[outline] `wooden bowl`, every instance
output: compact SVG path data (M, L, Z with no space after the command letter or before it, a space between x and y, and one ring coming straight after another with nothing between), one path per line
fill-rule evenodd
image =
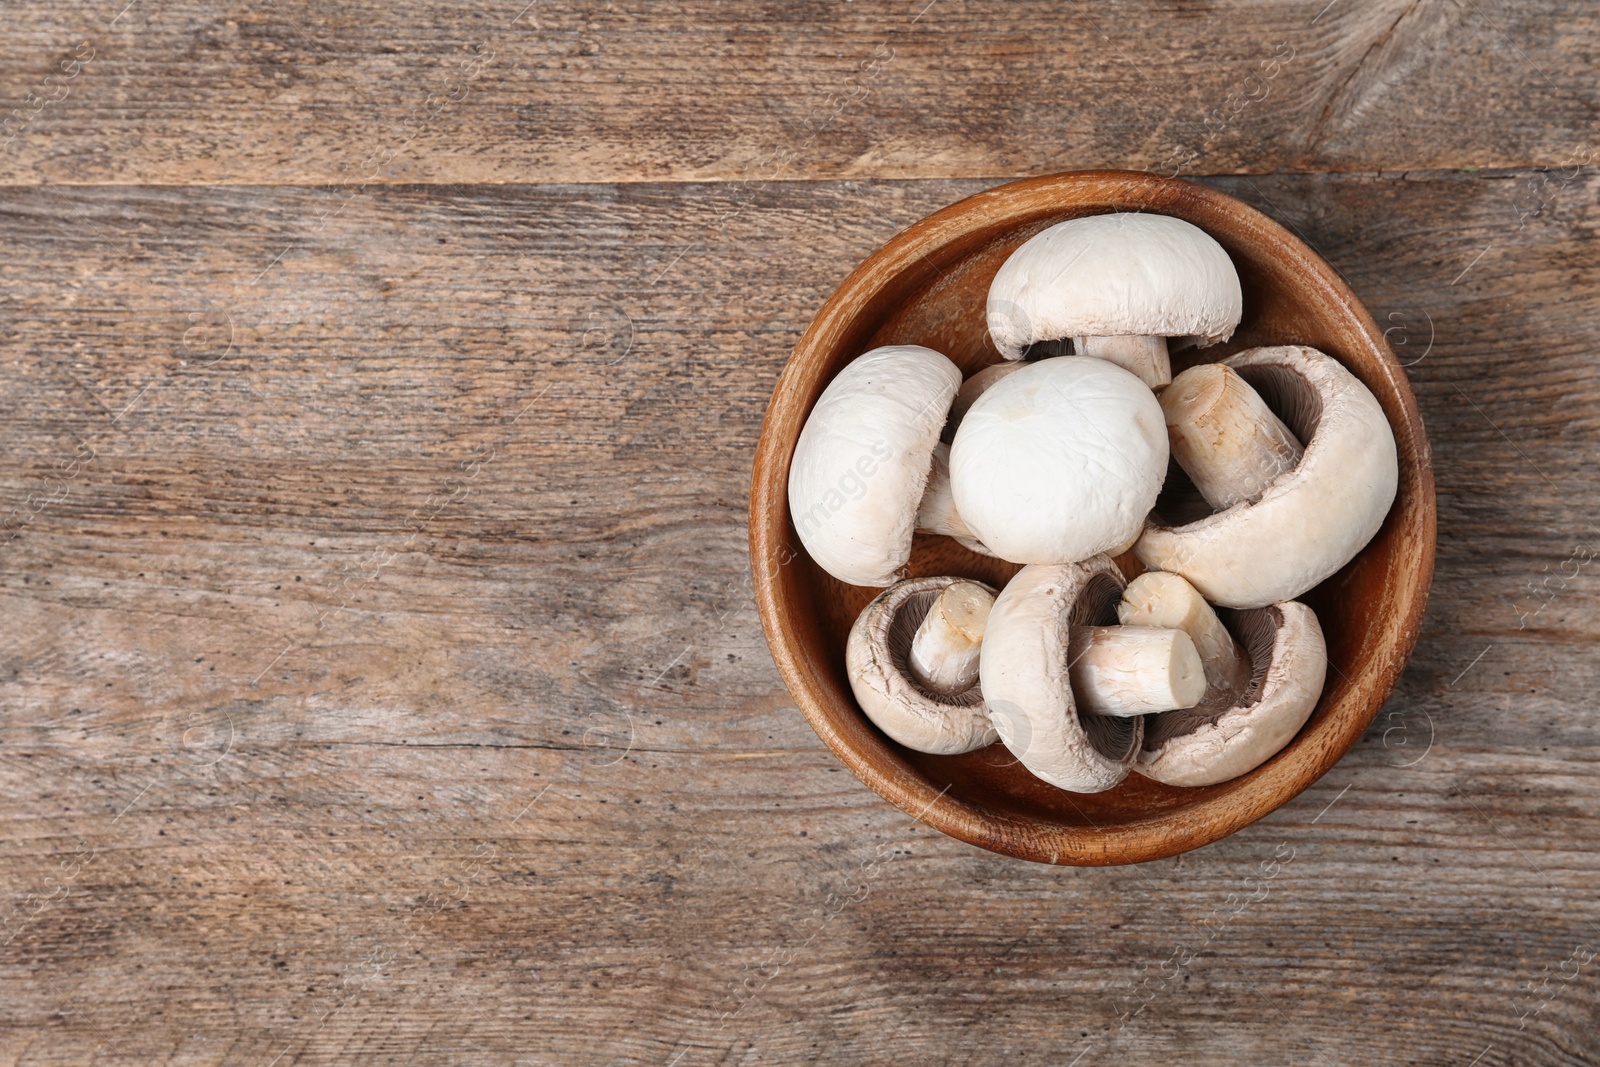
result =
M1154 860L1208 844L1263 816L1313 784L1359 739L1389 693L1416 642L1433 570L1436 518L1429 449L1413 394L1380 328L1332 268L1280 225L1231 197L1190 182L1131 172L1074 172L1016 182L969 197L914 224L868 257L826 301L787 362L769 407L754 462L750 523L751 555L757 605L776 664L798 704L824 742L870 787L911 815L954 837L1006 855L1056 864L1103 865ZM1176 357L1174 370L1264 344L1305 343L1337 358L1375 393L1394 431L1399 453L1399 494L1382 530L1351 564L1301 599L1313 606L1327 635L1328 684L1309 722L1283 751L1248 775L1208 788L1171 787L1133 773L1114 790L1096 794L1069 793L1032 777L1001 744L961 756L932 756L908 750L887 739L857 708L845 674L845 643L851 622L879 590L845 585L826 574L807 557L793 528L786 495L790 458L805 419L827 382L849 361L878 344L920 344L944 352L967 374L1001 359L987 336L985 308L988 285L1003 261L1029 236L1063 219L1115 211L1148 211L1187 219L1215 237L1234 259L1244 288L1244 320L1230 343ZM1002 586L1019 567L968 552L946 537L917 537L907 575L961 575Z

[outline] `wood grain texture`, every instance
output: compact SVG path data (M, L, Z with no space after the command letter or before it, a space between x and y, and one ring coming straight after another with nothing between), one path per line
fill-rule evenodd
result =
M1433 447L1440 515L1437 578L1421 643L1393 698L1361 742L1318 786L1258 824L1189 856L1127 869L1054 869L1005 860L935 834L878 799L825 752L776 678L750 600L744 530L750 460L771 384L814 309L849 269L898 228L987 184L973 181L378 189L11 188L0 210L0 504L0 1059L1 1064L440 1064L1052 1063L1581 1064L1600 1058L1600 802L1593 440L1600 427L1600 177L1504 173L1247 177L1214 182L1292 227L1342 272L1403 351Z
M1058 4L1048 0L860 0L856 2L627 4L516 0L464 6L443 0L240 3L14 0L0 47L1 181L15 183L233 183L597 182L1021 176L1104 166L1208 174L1554 165L1597 148L1595 63L1600 14L1590 5L1552 0L1513 4L1498 0L1201 0Z

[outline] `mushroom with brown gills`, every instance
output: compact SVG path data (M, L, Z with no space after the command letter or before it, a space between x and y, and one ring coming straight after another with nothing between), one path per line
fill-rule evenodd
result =
M1208 700L1198 707L1159 714L1147 728L1135 771L1169 785L1193 787L1220 784L1253 770L1285 747L1312 714L1324 686L1327 661L1324 637L1313 610L1300 602L1286 602L1236 613L1236 628L1251 658L1254 673L1249 690L1222 707Z
M1398 457L1393 432L1373 393L1336 360L1304 345L1249 349L1223 361L1249 390L1221 389L1217 396L1231 411L1217 421L1225 435L1288 451L1267 462L1253 462L1247 474L1236 447L1195 449L1179 442L1187 433L1181 423L1210 410L1207 404L1188 405L1183 374L1166 390L1166 413L1174 453L1202 494L1212 496L1224 474L1234 481L1218 499L1233 499L1230 507L1173 526L1160 521L1171 502L1161 500L1133 550L1146 568L1182 574L1211 603L1230 608L1257 608L1297 598L1340 570L1378 533L1395 498L1398 484ZM1263 428L1261 412L1282 426ZM1290 446L1303 443L1304 453L1294 458ZM1248 403L1256 393L1264 404Z
M845 650L849 683L863 711L889 738L913 750L935 754L958 754L984 747L997 740L978 682L978 654L995 591L983 583L950 577L927 577L899 581L870 602L851 629Z
M1205 692L1204 668L1192 640L1182 630L1113 626L1124 581L1111 558L1101 554L1079 563L1027 565L1004 587L990 615L980 655L982 688L993 724L1007 747L1034 776L1063 789L1088 793L1111 789L1126 776L1140 748L1145 714L1196 704Z

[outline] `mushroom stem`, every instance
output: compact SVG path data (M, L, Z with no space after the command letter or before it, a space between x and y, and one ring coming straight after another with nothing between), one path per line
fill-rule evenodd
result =
M1149 570L1130 582L1118 607L1118 619L1124 625L1152 626L1182 630L1192 639L1204 667L1208 699L1226 698L1230 705L1249 688L1252 678L1252 667L1244 652L1213 609L1190 583L1177 574Z
M942 442L934 447L927 485L916 516L916 527L918 531L974 540L978 539L957 512L952 493L949 465L950 446Z
M1075 352L1079 355L1107 360L1133 373L1153 389L1160 389L1173 381L1166 337L1127 335L1123 336L1078 336L1073 339Z
M952 695L964 692L977 681L981 646L988 617L995 599L987 590L973 582L955 581L940 592L915 633L908 658L910 673L917 682L935 693Z
M1069 667L1069 680L1079 709L1088 713L1125 717L1163 712L1197 705L1206 693L1206 679L1203 663L1192 639L1182 630L1143 626L1072 627L1071 636L1072 661Z
M1194 366L1180 374L1160 396L1173 455L1209 504L1218 511L1258 497L1280 476L1295 467L1303 453L1302 445L1259 395L1233 368L1221 363Z

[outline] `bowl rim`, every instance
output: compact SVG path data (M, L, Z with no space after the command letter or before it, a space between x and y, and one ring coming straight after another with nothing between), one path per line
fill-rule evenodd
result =
M1437 520L1430 448L1411 386L1379 326L1335 269L1283 225L1234 197L1195 182L1135 170L1069 171L1006 183L961 199L909 225L871 253L831 293L793 349L775 386L760 432L752 474L749 522L750 562L757 609L777 668L798 706L825 745L866 785L905 812L948 835L1000 854L1047 864L1114 865L1164 858L1212 843L1275 810L1315 783L1356 743L1379 712L1416 646L1433 576ZM805 364L807 355L850 326L857 307L881 288L947 245L1014 217L1020 228L1050 209L1164 210L1175 201L1197 202L1215 212L1232 216L1319 294L1358 325L1376 359L1372 368L1382 379L1401 416L1386 411L1398 444L1402 490L1411 488L1407 535L1396 538L1408 583L1396 592L1403 614L1384 630L1392 637L1358 674L1367 684L1355 687L1363 708L1327 719L1333 735L1294 758L1282 758L1308 738L1304 729L1276 757L1238 781L1246 786L1204 798L1178 812L1167 812L1101 827L1088 820L1090 831L985 808L938 789L910 768L880 766L841 731L821 698L827 669L782 619L778 591L783 567L802 550L790 549L787 476L794 441L814 401L804 380L820 375ZM1104 189L1107 182L1118 183L1126 203Z

